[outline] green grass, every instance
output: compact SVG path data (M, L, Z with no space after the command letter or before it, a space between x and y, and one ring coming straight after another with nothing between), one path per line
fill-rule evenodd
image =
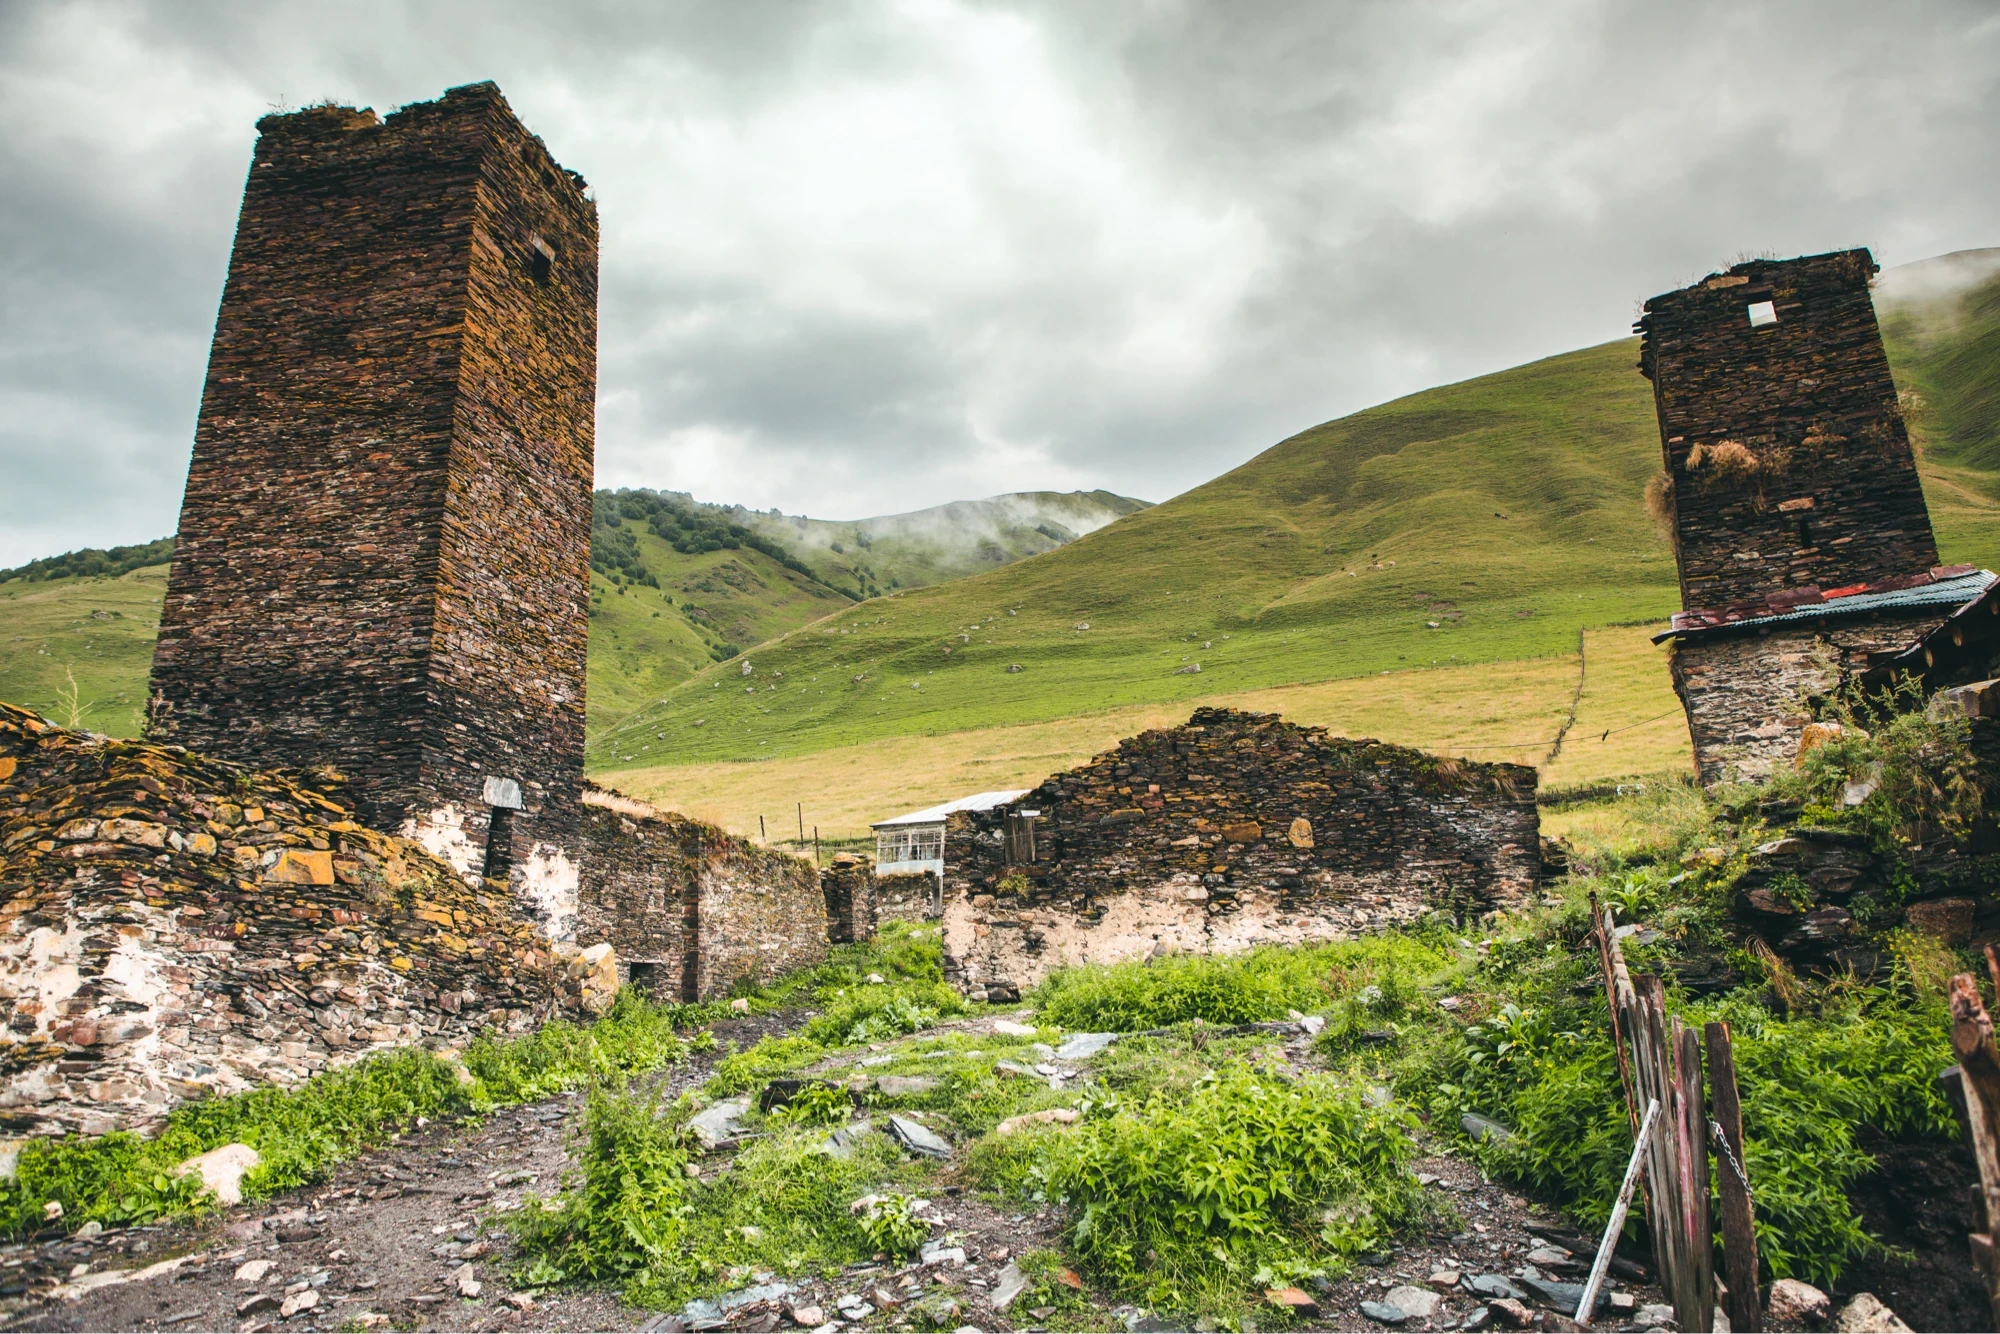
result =
M202 1206L199 1177L175 1177L171 1169L188 1158L237 1141L257 1150L263 1160L242 1182L246 1198L263 1197L319 1179L331 1167L428 1119L469 1116L606 1079L616 1079L683 1060L697 1044L676 1029L714 1013L705 1007L656 1007L628 989L605 1017L584 1028L559 1020L518 1039L483 1038L470 1045L457 1062L414 1047L375 1056L315 1076L291 1090L272 1086L181 1106L150 1141L124 1132L78 1140L35 1139L22 1147L14 1176L0 1180L0 1235L16 1239L45 1227L47 1203L59 1202L63 1227L137 1224Z
M137 736L143 726L146 686L166 583L167 566L154 564L116 576L76 576L40 582L13 580L0 585L0 699L34 709L58 722L118 736ZM74 711L68 697L74 677Z

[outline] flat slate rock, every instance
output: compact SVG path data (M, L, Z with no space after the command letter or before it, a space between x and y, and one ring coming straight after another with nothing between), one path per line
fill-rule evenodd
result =
M1362 1315L1381 1324L1392 1326L1400 1326L1412 1318L1407 1312L1396 1306L1370 1300L1364 1300L1358 1305Z
M1027 1281L1015 1262L1010 1260L998 1274L995 1285L988 1295L989 1305L996 1311L1004 1310L1016 1300L1026 1288Z
M884 1075L875 1079L875 1088L880 1094L893 1097L921 1095L937 1089L939 1081L934 1076L910 1076Z
M1501 1145L1515 1139L1515 1131L1488 1118L1471 1113L1464 1113L1461 1118L1461 1126L1464 1132L1476 1141L1490 1141Z
M1543 1277L1522 1274L1517 1276L1517 1280L1539 1304L1573 1316L1583 1297L1583 1285L1563 1282ZM1601 1287L1592 1311L1593 1316L1609 1307L1609 1294Z
M1383 1303L1401 1310L1411 1318L1427 1319L1433 1316L1440 1307L1442 1300L1437 1293L1429 1289L1412 1285L1398 1285L1388 1290L1382 1297Z
M742 1120L750 1111L750 1097L743 1096L714 1104L690 1120L689 1127L706 1148L713 1149L722 1142L736 1137L743 1129Z
M910 1152L941 1159L950 1158L953 1146L920 1123L902 1116L891 1116L888 1121L888 1133Z
M815 1147L816 1151L841 1160L851 1157L860 1143L873 1129L872 1123L866 1119L831 1130Z
M1070 1061L1083 1060L1104 1050L1114 1043L1119 1035L1115 1033L1081 1033L1069 1036L1060 1047L1055 1049L1054 1056L1057 1060Z
M1525 1300L1529 1295L1525 1289L1503 1275L1494 1274L1466 1275L1461 1278L1461 1284L1469 1292L1478 1296L1495 1299Z

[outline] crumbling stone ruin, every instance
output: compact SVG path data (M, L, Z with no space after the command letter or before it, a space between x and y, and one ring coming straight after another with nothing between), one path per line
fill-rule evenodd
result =
M146 744L67 733L12 709L0 721L0 1000L12 1005L11 1037L0 1042L0 1115L34 1134L146 1126L184 1097L294 1077L365 1051L418 1041L454 1043L481 1026L522 1027L567 1006L601 1010L624 980L671 999L704 999L825 957L825 917L811 865L585 785L583 728L594 433L597 219L581 178L560 168L488 83L390 114L327 106L262 119L210 360L153 673Z
M345 785L259 772L181 750L60 729L10 705L0 709L0 999L8 1020L0 1041L0 1132L15 1135L145 1129L186 1098L302 1079L333 1061L421 1041L458 1045L483 1026L518 1031L583 1000L537 929L514 914L504 893L466 880L419 845L361 825Z
M946 828L945 943L954 976L969 992L1006 1000L1063 964L1107 962L1173 951L1224 952L1262 944L1339 938L1434 911L1480 912L1532 898L1542 878L1535 773L1530 767L1438 758L1410 748L1336 737L1265 714L1203 707L1184 726L1148 732L992 811L955 813Z
M485 82L377 118L371 110L324 106L262 118L214 337L151 682L149 736L263 767L333 766L349 777L362 820L416 838L462 871L509 875L547 918L571 909L578 883L574 832L582 772L595 379L598 219L584 184L520 124L495 86Z
M820 876L807 861L733 836L718 828L591 785L584 788L581 833L586 885L576 937L613 946L620 979L664 1001L692 1001L725 995L740 982L768 983L782 973L824 961L832 931L821 904Z
M1988 589L1995 577L1972 566L1941 567L1913 455L1868 292L1876 266L1866 249L1781 261L1753 260L1647 302L1636 330L1643 335L1640 369L1653 382L1683 605L1671 628L1673 680L1687 713L1701 781L1759 781L1796 755L1810 699L1906 653Z
M820 878L830 941L837 943L860 943L874 938L878 925L878 879L872 863L866 857L844 852L834 856L830 865L821 871Z

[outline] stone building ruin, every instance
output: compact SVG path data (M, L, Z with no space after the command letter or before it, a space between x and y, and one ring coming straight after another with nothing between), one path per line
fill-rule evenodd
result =
M1012 803L952 815L946 831L944 934L950 972L972 994L1007 1000L1063 964L1104 963L1174 951L1226 952L1258 945L1341 938L1439 910L1471 915L1533 899L1542 877L1535 771L1530 767L1439 758L1411 748L1337 737L1266 714L1202 707L1183 726L1146 732L1082 767L1051 777Z
M1687 712L1698 774L1704 783L1761 780L1796 754L1811 699L1909 652L1989 589L1995 576L1971 566L1942 566L1868 289L1877 267L1865 249L1791 259L1749 261L1644 304L1640 369L1653 383L1683 608L1658 641L1671 641L1673 682Z
M622 982L670 999L705 999L826 957L827 931L819 880L811 864L585 784L583 766L596 347L597 217L581 178L562 169L487 82L390 114L324 105L261 120L208 369L152 677L146 742L93 738L0 705L0 875L0 1126L42 1135L149 1126L181 1099L297 1077L368 1051L420 1041L454 1044L482 1027L523 1028L566 1008L603 1009Z

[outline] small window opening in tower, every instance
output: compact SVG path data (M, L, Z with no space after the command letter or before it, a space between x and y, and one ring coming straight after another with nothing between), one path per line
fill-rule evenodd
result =
M506 879L511 869L512 859L512 825L515 812L508 807L491 807L482 874L484 879Z
M1749 322L1752 328L1761 328L1775 325L1778 321L1774 303L1769 301L1749 303L1747 310Z
M482 876L488 879L505 879L511 870L513 849L513 823L515 814L522 806L522 790L519 781L513 778L486 776L483 785L483 798L490 810Z
M556 253L554 249L541 235L532 235L530 239L529 269L536 282L546 283L551 279Z
M1799 546L1803 548L1812 546L1812 541L1809 521L1802 517L1797 520L1797 534Z

